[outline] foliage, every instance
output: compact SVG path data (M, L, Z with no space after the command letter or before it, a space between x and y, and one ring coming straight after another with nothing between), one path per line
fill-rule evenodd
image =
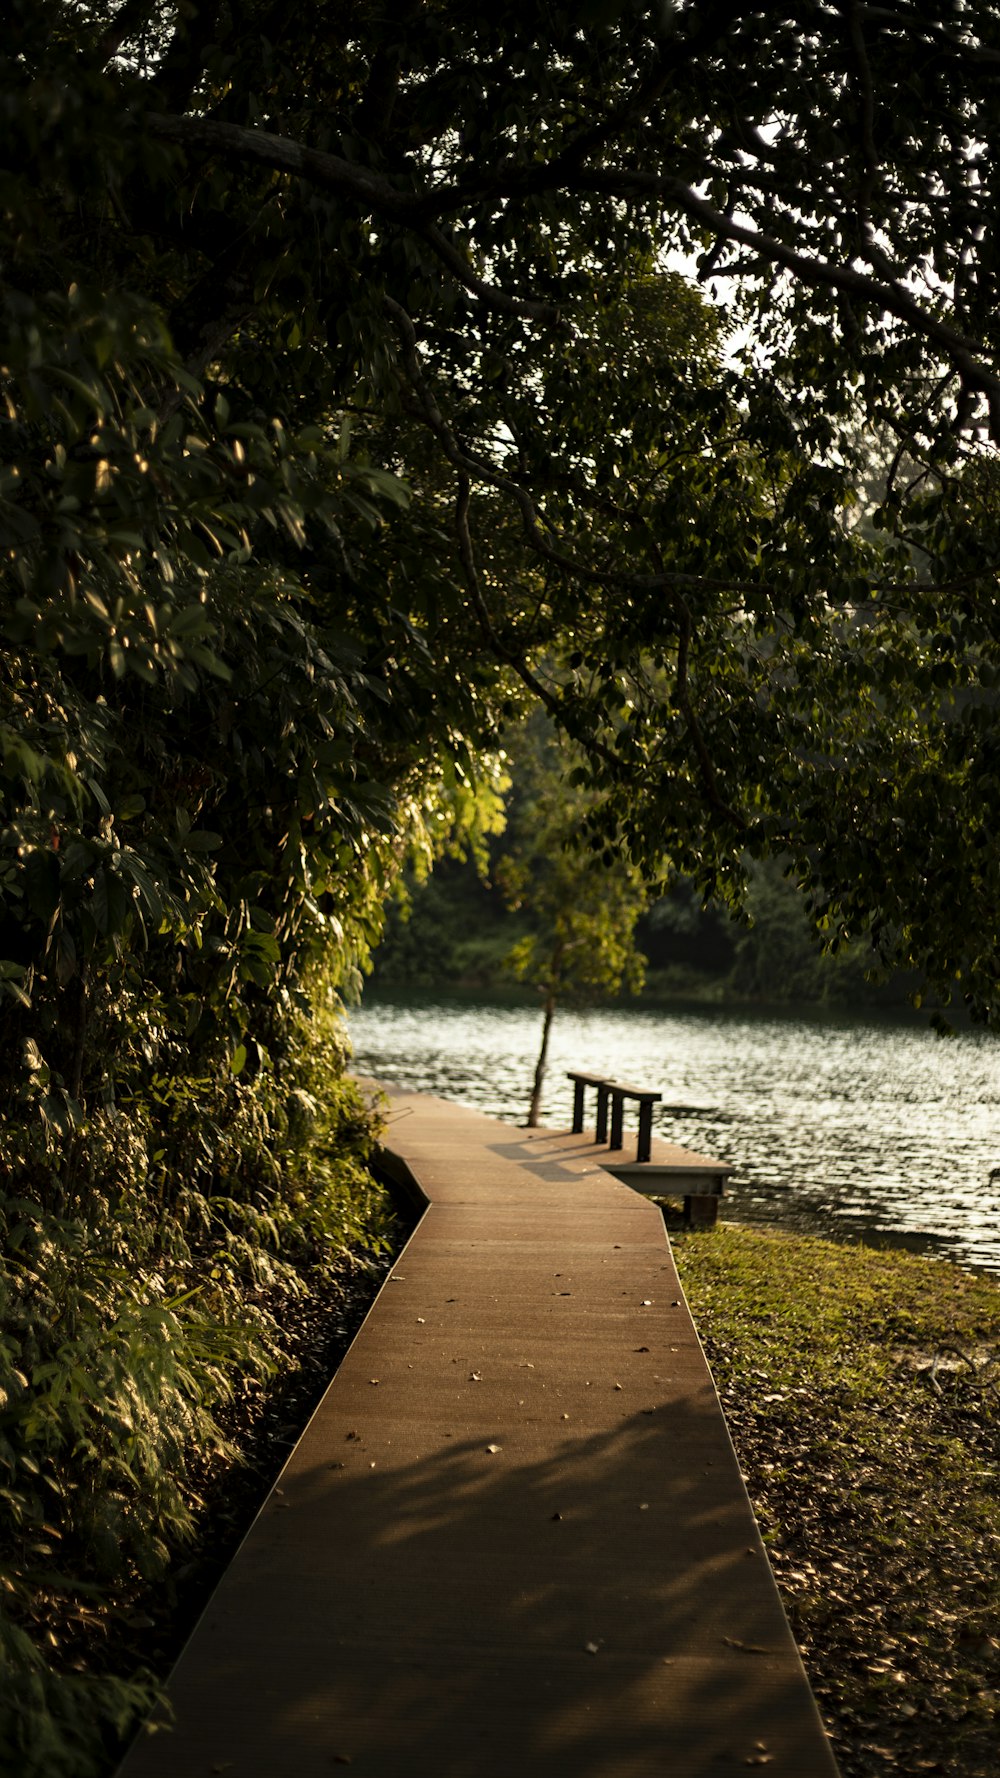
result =
M537 715L512 740L512 777L515 788L509 834L496 867L496 880L509 908L523 917L528 928L509 953L506 963L517 979L530 983L543 1001L543 1029L528 1114L528 1126L537 1125L551 1028L557 1004L597 995L615 995L624 986L636 992L642 983L643 961L635 943L635 925L648 899L648 888L621 848L593 838L594 794L580 787L580 762L543 717Z
M286 17L265 1L13 1L3 111L10 301L17 417L6 510L15 545L33 557L20 623L57 662L78 646L126 691L180 654L206 679L223 582L265 598L282 585L333 666L338 732L319 787L345 816L348 837L333 874L362 862L396 793L417 794L428 757L471 771L517 681L584 747L608 823L648 874L666 852L705 889L739 900L751 856L789 858L829 942L847 934L991 1015L997 973L993 929L997 528L991 428L1000 423L993 187L997 18L978 0L957 17L916 17L907 6L737 10L727 5L493 11L355 3L335 22L316 0ZM665 256L680 251L751 333L742 357ZM854 523L874 444L888 460L879 507ZM40 754L5 717L13 771ZM63 610L92 573L99 605ZM177 578L165 597L156 547ZM201 619L193 581L212 580Z
M725 986L736 997L765 1001L861 1005L876 1005L904 1001L907 981L900 977L887 981L873 978L871 955L840 945L833 952L819 950L799 893L776 858L769 858L751 868L745 911L750 923L734 930L734 956Z
M80 64L81 14L17 6L5 44L0 126L0 381L0 631L0 1095L7 1114L0 1142L2 1425L3 1702L0 1757L16 1773L94 1770L152 1692L150 1674L103 1666L100 1647L192 1532L195 1466L231 1459L218 1417L237 1389L261 1388L284 1358L283 1310L384 1238L385 1208L363 1165L369 1116L343 1077L343 1045L307 1020L319 963L343 987L366 954L402 834L427 816L474 824L462 761L411 739L391 711L385 662L348 633L331 585L365 596L351 566L408 495L397 473L368 462L345 416L324 430L270 404L266 388L200 360L170 303L183 283L185 206L176 211L169 153L136 136L118 82ZM147 181L160 233L141 244L126 215Z
M677 877L639 914L633 938L644 965L643 995L654 1000L675 997L729 1001L867 1006L904 1005L911 985L904 976L884 981L869 979L869 957L841 947L835 955L820 952L799 891L775 859L751 866L744 907L748 923L732 921L723 906L705 906L689 878ZM510 975L505 963L527 937L524 911L510 912L497 885L506 875L504 834L491 841L492 866L486 883L472 865L443 860L425 883L410 882L404 917L391 908L374 960L374 985L377 991L454 986L503 992Z
M985 1778L995 1767L996 1543L999 1534L996 1367L1000 1346L1000 1288L934 1260L720 1226L711 1235L672 1236L678 1267L706 1349L772 1564L845 1778L885 1772L944 1769L960 1778Z
M451 985L495 988L509 978L504 965L514 942L522 933L522 922L508 911L490 876L486 882L470 862L440 861L425 883L408 881L405 905L390 904L383 934L373 958L373 984L377 991L401 988L433 989ZM496 852L502 845L502 838L490 849Z
M254 1079L158 1077L140 1112L97 1113L67 1138L13 1122L4 1133L3 1264L0 1270L0 1488L4 1504L0 1549L2 1688L0 1770L21 1775L96 1772L158 1692L152 1674L105 1664L101 1643L117 1648L143 1588L163 1576L193 1536L203 1480L235 1455L219 1423L236 1391L261 1390L286 1361L288 1310L311 1289L333 1289L342 1270L378 1254L390 1232L384 1203L364 1165L367 1112L355 1089L342 1079L343 1049L333 1026L316 1018L289 1043L281 1070L263 1066ZM46 1210L40 1202L72 1143L78 1155L73 1196Z
M617 993L623 985L636 992L642 981L642 961L634 943L634 927L649 895L637 870L615 848L587 846L587 829L595 798L574 781L575 755L544 721L538 721L509 742L515 793L503 846L495 866L496 882L509 908L523 917L530 930L514 944L507 963L517 978L530 983L543 998L563 1001Z

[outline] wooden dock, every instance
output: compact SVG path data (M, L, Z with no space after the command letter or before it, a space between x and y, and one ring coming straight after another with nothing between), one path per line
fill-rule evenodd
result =
M601 1168L591 1146L514 1128L429 1097L393 1093L385 1161L428 1205L324 1399L196 1629L170 1684L176 1728L138 1739L120 1778L327 1778L342 1766L372 1778L732 1778L758 1766L777 1778L836 1778L836 1767L776 1592L703 1354L680 1290L659 1210Z
M597 1141L590 1132L525 1130L524 1137L532 1142L532 1164L536 1171L545 1162L558 1164L582 1159L597 1165L644 1196L680 1198L688 1225L713 1226L728 1178L734 1170L733 1166L659 1138L649 1138L649 1159L640 1162L635 1159L634 1143L627 1136L619 1148Z

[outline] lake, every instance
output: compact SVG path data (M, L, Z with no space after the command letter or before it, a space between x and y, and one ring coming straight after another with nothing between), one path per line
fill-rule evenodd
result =
M568 1128L573 1098L567 1068L598 1072L663 1092L655 1127L661 1135L731 1163L735 1169L723 1214L731 1220L906 1247L1000 1274L1000 1046L994 1036L966 1031L944 1040L917 1024L870 1022L836 1015L759 1012L709 1007L664 1009L617 1007L557 1012L552 1035L543 1123ZM517 1124L525 1118L542 1020L536 1007L465 999L408 996L370 999L348 1016L357 1069L411 1088L433 1092Z

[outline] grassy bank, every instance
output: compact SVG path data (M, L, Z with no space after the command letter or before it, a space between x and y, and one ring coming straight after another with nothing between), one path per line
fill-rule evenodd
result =
M788 1613L845 1777L899 1771L993 1778L1000 1767L1000 1409L1000 1286L941 1263L805 1238L758 1233L723 1225L710 1234L671 1234L678 1266L720 1392L732 1435Z

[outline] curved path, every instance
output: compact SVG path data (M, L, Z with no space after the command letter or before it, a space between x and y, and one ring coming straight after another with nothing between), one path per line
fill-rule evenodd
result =
M384 1158L429 1204L337 1375L191 1639L170 1686L177 1727L136 1742L120 1778L328 1778L343 1765L371 1778L739 1778L756 1766L779 1778L836 1778L836 1768L775 1588L703 1354L683 1298L658 1209L603 1171L582 1139L516 1129L433 1098L394 1092Z

